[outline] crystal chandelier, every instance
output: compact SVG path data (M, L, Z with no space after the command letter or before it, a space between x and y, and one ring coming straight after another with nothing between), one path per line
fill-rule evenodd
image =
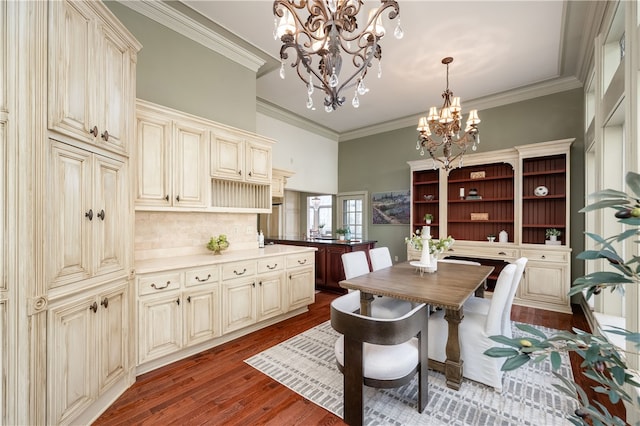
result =
M336 109L344 103L343 90L355 87L352 102L354 109L359 107L359 96L366 94L370 90L364 86L364 79L374 59L378 59L378 79L383 71L380 63L382 55L379 43L385 32L382 22L382 13L388 10L388 18L393 19L399 15L399 6L395 0L381 0L381 6L370 11L366 25L359 32L356 18L363 4L363 0L275 0L273 6L275 21L274 38L282 40L280 77L285 79L285 62L289 57L288 49L292 49L295 53L291 67L296 69L298 75L307 87L307 108L313 108L312 95L316 87L325 93L324 101L325 111L330 112ZM399 17L394 33L397 39L403 38ZM301 17L304 8L309 16ZM345 55L345 63L341 54ZM346 71L341 77L341 71Z
M420 155L424 155L425 146L434 163L434 170L437 162L442 164L443 169L448 170L453 168L452 163L458 159L458 167L462 166L463 156L471 143L473 152L477 149L477 145L480 143L478 125L481 121L475 109L470 111L466 124L464 134L460 137L461 121L461 106L459 97L453 97L453 92L449 90L449 64L454 61L452 57L447 57L441 60L447 66L446 83L446 89L442 94L444 102L439 114L437 107L431 107L427 117L420 117L417 129L420 134L415 148L420 151ZM442 146L442 157L437 156L437 149ZM459 151L454 155L452 149L455 143ZM442 139L438 141L433 139L432 134Z

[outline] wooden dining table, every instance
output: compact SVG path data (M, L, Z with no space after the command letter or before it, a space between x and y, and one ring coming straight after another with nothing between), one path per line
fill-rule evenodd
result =
M440 262L435 273L420 273L419 269L408 262L404 262L357 277L340 281L340 287L360 291L361 303L361 314L370 316L370 307L375 295L386 296L418 303L425 303L445 310L445 318L448 324L448 336L446 346L446 361L442 363L434 360L429 360L429 367L445 374L447 386L456 390L461 387L463 372L463 361L460 355L460 346L458 328L464 317L463 304L473 294L482 295L485 281L494 269L492 266L482 266Z

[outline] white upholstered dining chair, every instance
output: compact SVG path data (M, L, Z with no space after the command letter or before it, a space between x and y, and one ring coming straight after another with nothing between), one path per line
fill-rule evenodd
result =
M401 316L412 310L414 305L410 302L385 296L376 296L371 303L371 316L378 318L393 318ZM345 274L345 278L349 279L369 273L369 266L366 255L364 251L355 251L342 254L341 257ZM361 293L357 291L358 295Z
M392 259L388 247L377 247L369 250L369 255L371 263L371 267L373 271L393 266Z
M485 314L473 312L464 312L464 317L459 326L460 356L463 363L463 377L491 386L498 391L502 391L502 378L504 372L500 370L505 359L501 358L492 358L484 355L484 351L498 344L488 337L502 334L502 317L507 304L513 279L517 266L509 263L501 272L498 278L488 312ZM448 324L445 318L446 309L434 312L429 318L428 331L428 342L429 358L444 363L446 359L446 350L448 335Z
M341 335L336 341L334 348L337 366L343 374L344 388L343 397L344 421L351 425L363 425L363 385L380 388L388 388L399 387L409 382L418 374L418 395L417 408L420 413L425 409L428 398L428 379L427 366L428 362L427 339L427 305L419 304L412 310L397 318L377 318L361 315L354 312L359 308L360 302L359 294L352 292L337 298L331 303L331 325Z
M511 312L515 295L522 278L528 259L524 257L522 257L513 262L516 266L507 302L503 314L501 322L501 334L510 338L512 337ZM483 314L487 314L491 304L490 299L488 299L472 296L465 303L463 307L463 313L474 312Z

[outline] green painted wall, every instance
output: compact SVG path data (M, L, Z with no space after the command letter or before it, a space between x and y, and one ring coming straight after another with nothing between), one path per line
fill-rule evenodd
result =
M109 1L106 4L143 46L138 55L137 70L137 97L152 102L209 119L221 123L250 131L255 131L256 119L256 73L140 14L121 4Z
M575 260L575 255L583 250L584 216L577 211L583 206L584 194L583 89L576 89L508 105L479 111L482 122L480 126L481 143L479 149L484 152L532 143L571 138L575 138L571 153L571 245L573 249L572 274L574 278L584 274L583 263ZM407 161L421 158L416 150L417 132L414 126L339 143L339 192L366 190L370 193L410 188L410 175ZM398 256L398 260L406 260L404 237L410 235L410 225L373 225L369 222L368 239L378 241L379 246L388 246L393 256Z

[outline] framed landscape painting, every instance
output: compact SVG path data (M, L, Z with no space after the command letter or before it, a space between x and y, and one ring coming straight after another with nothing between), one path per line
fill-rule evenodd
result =
M371 206L372 204L372 224L410 224L410 190L402 190L400 191L393 191L376 193L372 193Z

